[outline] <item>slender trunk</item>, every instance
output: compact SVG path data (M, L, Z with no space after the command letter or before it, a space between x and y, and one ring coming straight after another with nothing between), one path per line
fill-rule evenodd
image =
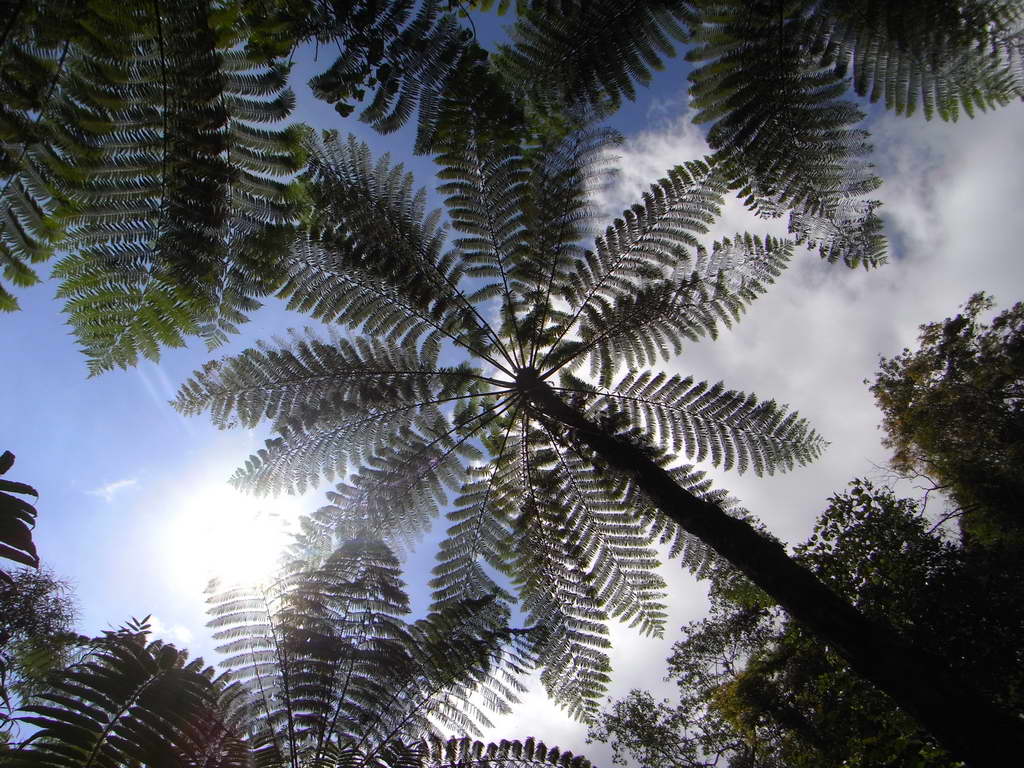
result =
M749 523L726 515L717 505L702 500L678 485L667 472L636 447L605 432L581 412L562 401L548 385L536 379L527 394L531 404L538 412L575 430L576 437L610 465L631 477L658 509L691 534L705 542L781 605L793 618L844 657L851 669L889 695L897 705L916 718L945 749L974 768L1003 765L1008 755L1024 755L1024 721L992 704L954 671L922 649L912 648L891 626L868 618L822 583L814 574L791 559L782 545L759 534Z

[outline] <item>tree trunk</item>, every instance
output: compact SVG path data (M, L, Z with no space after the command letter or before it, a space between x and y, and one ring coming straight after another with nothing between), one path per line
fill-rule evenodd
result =
M576 437L611 466L631 477L661 512L729 561L826 645L836 650L857 674L872 682L919 722L950 753L973 768L1005 765L1008 756L1024 756L1024 721L991 703L944 663L921 649L912 648L890 625L868 618L822 583L814 574L791 559L782 545L761 535L747 522L728 516L715 504L702 500L678 485L667 472L636 447L605 432L581 412L562 401L548 385L536 378L527 393L531 406L544 415L574 429Z

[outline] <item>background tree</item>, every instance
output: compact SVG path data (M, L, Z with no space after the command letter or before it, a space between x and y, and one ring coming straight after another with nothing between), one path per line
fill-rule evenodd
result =
M69 586L47 570L19 570L6 573L7 580L0 582L0 706L0 730L6 730L10 723L8 716L41 687L50 670L62 666L67 659L69 650L78 637L73 630L75 609Z
M176 404L185 414L210 409L217 424L255 425L269 412L280 435L235 475L236 484L262 492L299 491L351 468L357 471L338 485L316 521L341 541L364 526L404 543L426 530L451 486L459 491L434 583L437 605L505 592L484 563L517 585L533 622L547 627L546 683L557 698L581 712L604 686L606 616L621 616L648 632L660 629L662 583L648 571L656 559L651 545L667 526L613 473L600 473L568 439L560 424L531 403L530 392L543 381L592 359L604 387L565 376L559 389L618 432L629 416L658 427L672 442L721 465L772 471L813 456L821 444L805 424L772 404L675 376L614 376L620 362L652 363L662 347L715 330L721 321L731 322L786 260L786 244L747 237L699 252L694 235L711 222L721 199L710 167L678 168L585 253L576 244L586 223L586 184L610 137L605 131L581 129L526 149L484 143L459 144L445 159L446 193L459 238L449 247L402 169L371 161L366 146L330 138L312 159L307 182L322 217L302 248L293 253L293 275L285 289L293 306L362 331L364 335L325 343L309 335L281 348L261 347L208 366L182 387ZM443 340L467 351L465 363L442 365ZM679 478L699 488L700 475L681 469ZM497 311L500 324L487 323L483 313ZM640 515L627 514L632 503L642 504ZM493 376L473 365L494 366ZM498 298L492 311L482 302Z
M992 299L976 293L956 317L920 326L919 348L882 361L872 391L883 414L886 445L894 450L892 464L899 472L923 474L933 478L954 503L966 546L1008 547L1018 552L1024 547L1024 515L1020 504L1024 494L1024 439L1024 304L1019 303L999 314L989 325L982 322L982 315L993 307Z
M892 628L870 621L789 557L782 546L724 509L692 467L665 469L672 457L653 441L724 467L770 473L814 457L821 443L805 423L769 401L645 370L659 358L734 321L786 262L789 244L742 235L704 249L696 238L716 216L726 183L704 162L676 168L597 239L592 251L579 246L587 220L587 188L608 137L601 131L569 124L560 136L544 131L527 146L498 144L468 129L442 158L443 191L458 238L446 252L436 213L428 216L402 169L371 161L365 147L332 139L314 151L306 181L320 218L292 257L292 273L285 291L294 307L364 334L327 343L308 334L207 365L182 387L175 405L186 414L210 410L215 424L253 426L268 417L277 435L235 475L236 484L259 492L302 491L325 476L344 476L314 520L325 540L369 528L395 541L406 542L425 530L452 488L458 490L434 583L436 604L507 594L495 571L515 587L532 622L548 630L536 647L548 692L578 715L591 712L607 678L605 619L618 616L645 631L659 631L663 619L652 542L663 539L696 566L713 550L734 564L818 636L835 645L859 673L881 686L962 756L983 763L985 751L1018 738L1006 719L953 672L908 647ZM441 364L445 343L465 350L468 360ZM573 374L589 362L590 381Z
M590 737L612 742L618 762L662 766L704 766L718 759L732 766L923 766L947 768L960 764L913 721L894 707L893 701L854 674L833 649L807 634L759 591L729 569L718 570L713 579L711 616L683 627L685 638L673 646L668 675L679 685L679 702L659 704L652 724L650 694L636 690L606 710ZM807 543L798 548L798 557L836 591L850 598L865 614L896 624L916 647L929 650L965 672L988 695L1016 713L1024 708L1019 670L1022 654L1021 570L1018 561L982 562L938 534L915 502L895 497L892 492L857 480L850 492L834 496ZM664 743L674 747L653 764L650 755Z
M226 656L222 676L168 644L147 641L148 626L141 622L89 642L89 653L42 692L21 721L40 729L5 754L5 765L63 767L151 765L172 766L260 766L264 768L313 768L317 766L525 766L557 765L566 768L587 768L587 760L532 740L485 745L465 737L444 740L437 734L440 725L465 733L482 721L482 713L467 697L500 710L516 695L516 632L494 632L493 601L463 604L410 624L400 617L409 610L396 559L383 543L366 537L353 540L315 565L290 561L270 584L262 587L229 589L211 596L211 624Z

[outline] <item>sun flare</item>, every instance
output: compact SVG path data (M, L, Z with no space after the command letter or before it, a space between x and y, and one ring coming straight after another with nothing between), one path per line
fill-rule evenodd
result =
M259 583L271 577L275 570L281 553L289 542L289 535L300 512L301 502L293 497L261 498L241 493L225 483L208 486L184 496L176 505L178 510L170 529L171 549L176 561L188 568L190 574L206 580L216 578L226 583Z

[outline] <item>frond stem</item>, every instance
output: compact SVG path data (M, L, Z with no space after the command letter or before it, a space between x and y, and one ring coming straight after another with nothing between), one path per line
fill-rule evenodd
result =
M474 562L480 554L478 549L481 539L479 533L482 526L483 515L491 496L494 482L503 458L512 429L515 424L515 420L509 420L508 426L506 427L501 446L496 456L492 457L492 469L489 477L486 491L483 499L477 506L476 524L474 526L474 539L471 546L471 558Z
M506 302L515 333L514 340L519 343L518 358L514 362L516 367L522 366L525 359L525 351L524 342L516 315L515 305L508 282L506 273L492 214L493 207L487 204L486 209L487 230L491 240L494 254L501 278ZM474 143L474 157L476 161L474 165L474 171L481 191L486 189L478 146ZM513 353L516 347L513 343Z
M265 590L261 590L261 596L268 618L268 624L283 683L289 742L289 756L292 768L298 768L297 757L297 744L294 719L294 709L292 702L288 654L283 650L278 638Z
M542 335L550 310L550 296L558 266L558 255L560 250L565 244L563 240L566 224L566 219L564 215L559 230L559 235L555 242L558 244L554 250L551 267L546 286L541 320L538 324L538 332ZM536 367L537 354L540 347L540 338L532 347L529 362L530 367Z
M97 737L95 743L90 750L88 756L82 764L83 768L93 766L100 757L100 752L109 739L117 723L124 716L135 706L142 694L165 674L162 672L152 676L131 693L123 705L110 719Z

